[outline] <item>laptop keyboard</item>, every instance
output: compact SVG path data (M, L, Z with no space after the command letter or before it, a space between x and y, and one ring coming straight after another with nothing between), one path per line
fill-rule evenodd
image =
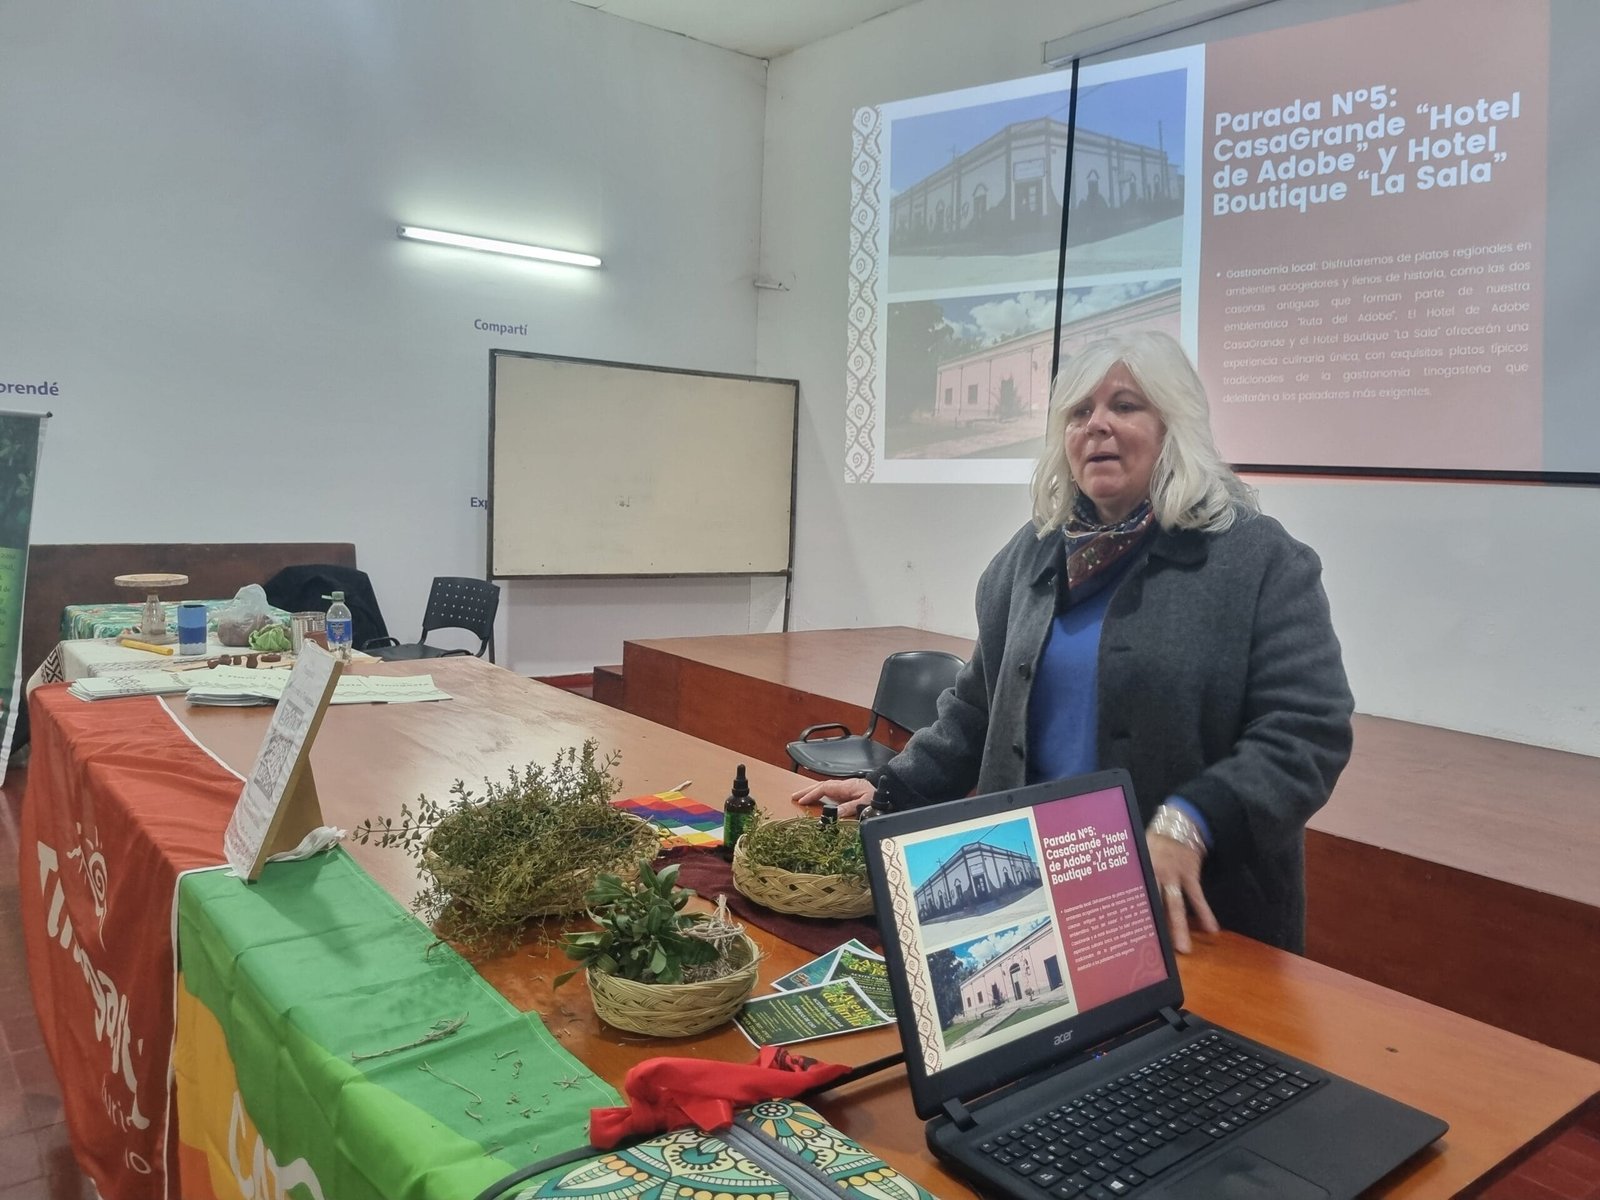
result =
M1208 1147L1229 1137L1325 1079L1299 1063L1282 1063L1219 1032L1209 1031L1185 1046L979 1144L979 1151L1058 1200L1101 1200L1136 1195L1142 1185Z

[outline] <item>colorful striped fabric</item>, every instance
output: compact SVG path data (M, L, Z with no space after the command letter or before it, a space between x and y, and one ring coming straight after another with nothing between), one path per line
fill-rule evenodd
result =
M723 817L721 811L694 800L675 790L612 800L614 806L653 824L662 830L662 847L669 849L682 846L717 847L723 843Z
M325 1200L453 1200L474 1195L523 1165L585 1145L589 1108L619 1103L618 1094L566 1051L534 1014L522 1014L382 890L341 850L311 861L270 865L255 886L219 871L191 873L180 881L178 911L179 972L176 1055L179 1172L185 1200L226 1200L286 1196Z

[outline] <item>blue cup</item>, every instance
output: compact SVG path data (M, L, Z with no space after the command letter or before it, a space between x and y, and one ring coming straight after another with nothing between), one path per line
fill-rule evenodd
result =
M186 601L179 604L177 609L178 653L186 655L200 654L205 651L207 640L207 611L204 602Z

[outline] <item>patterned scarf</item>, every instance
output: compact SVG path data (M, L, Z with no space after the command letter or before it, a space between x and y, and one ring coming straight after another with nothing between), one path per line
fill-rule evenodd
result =
M1081 492L1077 497L1072 515L1062 527L1066 547L1068 604L1077 604L1098 592L1116 573L1116 568L1154 532L1156 525L1148 500L1142 502L1128 517L1112 525L1102 524L1092 502Z

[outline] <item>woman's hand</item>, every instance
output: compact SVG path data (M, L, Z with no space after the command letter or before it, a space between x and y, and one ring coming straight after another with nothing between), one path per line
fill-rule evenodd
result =
M815 783L792 793L792 803L804 806L818 806L827 801L838 803L838 812L841 817L853 816L870 802L876 790L872 783L863 779L853 778L849 779L832 779Z
M1202 855L1194 849L1162 834L1149 832L1147 841L1155 876L1161 892L1174 949L1180 953L1188 953L1192 950L1188 909L1192 908L1198 929L1208 932L1218 932L1220 927L1205 898L1200 882Z

